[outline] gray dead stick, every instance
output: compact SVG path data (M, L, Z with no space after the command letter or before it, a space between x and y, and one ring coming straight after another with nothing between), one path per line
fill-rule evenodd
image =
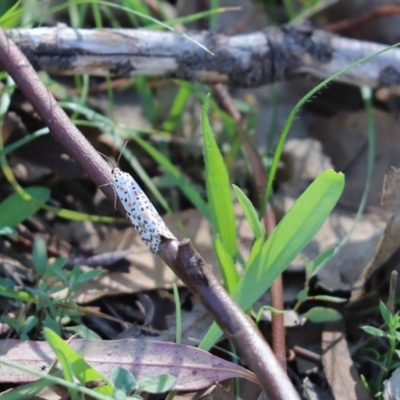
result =
M385 48L384 45L344 38L319 30L313 30L305 25L297 27L273 27L257 32L232 36L204 33L190 33L189 36L209 49L214 56L180 34L173 32L125 29L75 29L62 27L9 30L5 34L16 43L36 69L62 75L87 74L102 76L122 76L149 75L158 77L226 83L239 87L253 87L291 78L304 73L321 78L326 78L339 70L364 57ZM336 80L356 85L364 85L374 88L400 85L400 49L396 48L384 53L370 61L349 71Z

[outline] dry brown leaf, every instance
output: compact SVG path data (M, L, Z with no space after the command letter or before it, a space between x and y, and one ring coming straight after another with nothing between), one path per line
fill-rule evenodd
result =
M338 400L370 400L370 396L362 384L357 371L351 358L344 332L344 326L342 322L333 324L329 324L322 334L322 351L323 349L322 359L325 375L330 386L334 398Z
M358 298L363 294L365 282L385 264L399 248L400 224L400 170L392 167L389 172L385 175L382 193L382 205L391 209L393 214L386 227L384 233L376 247L375 254L363 271L363 272L356 284L351 296L352 300Z
M126 257L130 264L128 272L114 271L106 272L101 276L83 284L81 290L73 295L73 299L80 303L87 303L106 295L125 294L154 289L171 288L173 283L182 284L171 270L164 264L158 256L152 254L147 247L141 240L133 227L128 227L122 231L110 231L109 236L105 238L108 250L125 249L132 249L130 255ZM178 213L177 217L187 230L194 244L204 259L213 267L215 272L219 275L218 265L213 250L213 234L207 220L196 210L192 209ZM240 205L236 204L235 211L237 224L239 249L244 258L247 259L254 236L245 218ZM177 223L167 215L164 220L175 236L181 239L184 237Z
M365 111L356 112L348 113L340 113L331 118L320 119L311 129L311 134L322 143L326 155L330 157L335 168L343 172L346 176L346 183L344 192L338 204L357 209L364 189L367 171L368 143L367 133L369 128ZM376 137L376 152L375 163L367 205L379 206L382 181L385 174L390 167L397 164L400 152L400 131L398 127L398 122L391 114L375 109L373 112Z
M100 340L73 340L68 344L84 358L86 362L107 378L111 379L113 370L116 366L123 367L133 374L137 381L153 377L159 374L169 374L177 378L171 390L198 390L210 387L217 382L232 378L244 378L258 384L258 378L250 371L233 363L224 360L202 350L189 346L163 342L129 339L104 341ZM52 363L55 355L47 342L33 341L22 341L14 339L0 341L0 350L1 358L6 361L17 362L21 365L41 371L47 371ZM15 383L30 382L36 380L35 376L3 364L1 368L0 383Z

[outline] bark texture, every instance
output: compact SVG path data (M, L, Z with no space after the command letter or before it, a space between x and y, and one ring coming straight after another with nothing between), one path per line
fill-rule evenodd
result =
M138 75L148 75L163 78L176 78L189 81L201 81L211 83L220 82L239 87L254 87L291 78L306 73L319 78L326 78L355 61L385 48L384 45L344 38L321 30L314 30L306 25L296 26L271 27L259 32L229 36L220 34L200 33L188 33L189 37L209 49L213 54L207 52L197 44L176 32L153 31L142 29L100 29L92 30L61 27L10 30L6 32L7 37L13 40L31 62L35 69L62 75L87 74L102 76L132 77ZM337 80L355 85L364 85L374 88L398 86L400 82L400 49L395 48L382 54L342 75Z

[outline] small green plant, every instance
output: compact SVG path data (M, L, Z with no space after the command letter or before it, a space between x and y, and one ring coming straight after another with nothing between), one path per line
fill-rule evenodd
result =
M142 379L141 381L137 381L133 375L127 370L121 367L116 367L113 371L113 375L112 379L115 387L113 394L113 398L117 400L138 400L143 399L140 395L141 392L145 392L154 394L166 392L171 389L177 378L167 374L161 374L155 375L150 379Z
M65 270L66 258L59 258L49 264L46 248L44 242L40 237L34 241L32 262L34 267L33 276L35 283L32 287L26 287L24 291L16 291L12 289L12 283L8 282L0 282L0 296L11 298L26 303L34 305L35 309L34 314L26 317L27 312L25 306L16 319L6 315L1 316L1 321L10 326L15 332L18 337L24 340L28 340L31 335L36 337L40 336L43 327L47 327L61 334L62 326L72 322L79 325L74 327L74 331L79 330L81 315L75 302L71 299L71 295L80 289L81 285L86 281L93 279L101 274L101 270L93 270L83 273L78 265L69 270ZM52 295L66 289L66 295L62 298L53 298Z
M384 322L384 326L383 329L371 326L363 326L362 329L368 334L378 339L383 339L384 350L373 347L368 347L363 349L364 353L369 353L373 355L367 357L380 368L376 378L372 380L372 383L367 384L365 379L363 380L370 392L374 393L376 397L381 397L382 393L381 392L383 381L388 378L391 372L400 366L400 350L398 350L400 342L400 317L398 313L394 314L390 312L385 304L381 301L379 305L380 313Z

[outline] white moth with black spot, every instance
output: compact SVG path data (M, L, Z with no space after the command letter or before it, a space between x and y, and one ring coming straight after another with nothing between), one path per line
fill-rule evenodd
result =
M161 236L170 239L177 240L166 226L164 222L146 195L130 174L123 172L117 167L112 170L114 189L117 195L125 209L128 217L132 224L139 233L140 236L153 253L157 253L161 242Z

